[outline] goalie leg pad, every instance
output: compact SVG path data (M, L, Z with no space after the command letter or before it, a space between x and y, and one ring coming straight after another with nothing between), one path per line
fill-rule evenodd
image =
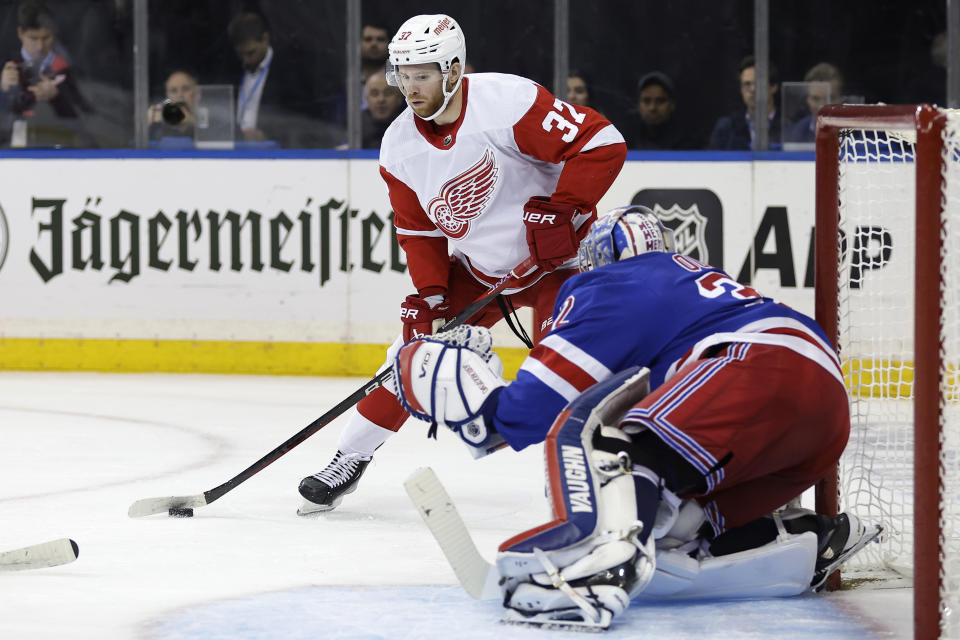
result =
M657 552L657 571L649 586L638 596L643 599L673 598L680 599L718 598L781 597L802 594L810 589L810 580L817 558L818 539L815 533L808 532L797 535L791 535L754 549L717 557L708 557L698 561L681 552L668 550Z
M552 427L546 441L547 481L555 520L515 536L501 545L496 563L504 579L505 605L525 622L550 620L551 624L576 619L578 624L597 625L607 610L612 618L625 608L632 594L645 588L654 573L654 550L653 523L659 498L657 479L646 470L634 470L627 454L617 450L616 441L621 440L625 450L629 445L629 436L603 424L616 424L615 408L625 412L648 387L646 370L633 369L595 386L568 405ZM638 490L642 497L644 518L638 517ZM606 450L595 448L594 442L603 442Z
M542 563L532 554L536 548L542 549L559 567L566 567L591 551L591 543L603 531L632 529L637 524L635 490L630 470L622 468L624 458L613 453L594 449L593 436L601 424L599 414L605 401L610 402L618 391L622 393L638 370L634 369L595 386L568 405L555 422L545 442L547 483L555 520L512 537L501 545L497 563L502 575L513 576L540 572ZM598 502L602 482L604 489L604 501L610 503L604 508Z

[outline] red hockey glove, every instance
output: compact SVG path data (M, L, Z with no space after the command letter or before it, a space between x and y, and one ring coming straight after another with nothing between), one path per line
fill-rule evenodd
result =
M403 338L405 343L412 339L432 334L444 324L446 315L449 310L449 306L442 295L436 295L422 298L417 295L409 295L401 305L401 319L403 323Z
M527 229L526 238L531 255L539 267L547 271L555 269L564 262L577 254L579 242L571 219L581 211L573 205L550 201L549 197L537 196L530 199L524 207L523 219Z

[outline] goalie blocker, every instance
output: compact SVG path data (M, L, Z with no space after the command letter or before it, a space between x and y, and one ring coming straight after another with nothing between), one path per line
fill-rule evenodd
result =
M593 386L567 406L551 427L545 446L547 482L554 520L516 536L501 545L497 561L508 622L550 627L603 629L636 598L702 598L792 596L821 586L827 574L879 535L880 527L864 527L852 514L829 518L801 510L763 518L712 539L702 507L694 500L681 500L673 490L688 491L697 484L697 471L659 447L650 432L629 434L614 425L649 392L648 370L634 367ZM491 420L497 394L505 384L487 329L463 327L404 345L394 365L402 404L416 416L442 424L459 434L476 458L505 446Z

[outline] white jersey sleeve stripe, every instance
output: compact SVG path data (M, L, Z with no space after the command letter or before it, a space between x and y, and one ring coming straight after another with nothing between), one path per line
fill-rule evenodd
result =
M525 371L538 379L544 384L560 395L568 402L572 401L581 395L581 391L541 362L532 358L526 358L519 370Z
M666 375L666 379L670 379L680 369L685 365L700 358L703 351L712 346L724 343L751 343L773 345L788 348L816 362L825 369L843 385L843 377L839 360L833 349L824 341L804 324L788 317L770 317L753 322L732 332L715 333L699 341L690 351L688 355L672 364ZM801 337L774 332L778 329L789 329L803 335Z
M596 380L604 380L614 374L601 362L578 347L559 336L555 334L551 334L542 340L540 344L556 352L582 369Z
M824 341L814 332L802 323L792 318L786 317L775 317L756 321L738 329L737 332L761 332L782 327L793 329L806 335L810 341L815 343L834 361L838 368L840 367L839 359L836 354L832 346Z
M444 234L439 229L427 230L410 230L398 227L396 227L397 233L399 235L416 236L439 237L443 237Z
M581 152L585 152L590 150L596 148L613 144L624 143L625 141L622 135L613 124L609 124L598 132L582 147Z

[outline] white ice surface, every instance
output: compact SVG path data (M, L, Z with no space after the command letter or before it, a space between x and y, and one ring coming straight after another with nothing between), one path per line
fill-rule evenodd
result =
M80 374L0 372L0 551L65 536L79 542L80 558L69 566L0 575L0 638L4 639L343 638L479 638L490 639L568 637L568 633L501 626L499 603L472 601L456 584L455 578L403 491L402 482L416 467L432 465L456 502L483 553L490 559L501 540L547 520L539 446L520 453L504 451L476 462L448 431L428 441L424 423L410 422L380 450L358 489L335 512L311 519L296 517L299 478L322 469L332 455L342 422L334 422L256 476L186 520L157 516L136 520L126 517L127 506L139 498L201 493L233 477L359 387L364 380L272 377ZM798 598L719 603L634 604L604 638L776 638L781 639L910 638L912 621L910 589L858 589Z

